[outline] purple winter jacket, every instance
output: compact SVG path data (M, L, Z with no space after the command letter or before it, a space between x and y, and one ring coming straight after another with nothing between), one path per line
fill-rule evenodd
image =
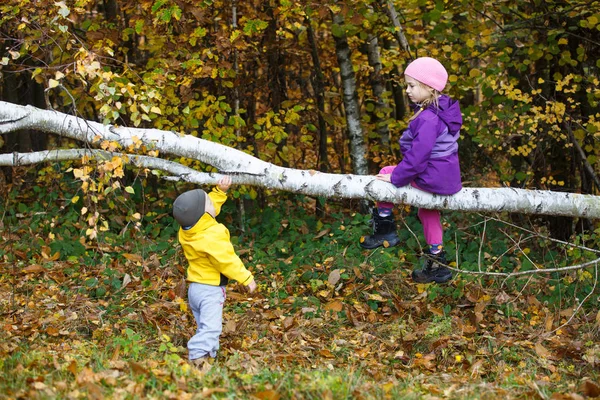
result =
M400 144L403 160L396 166L391 175L391 183L398 187L405 186L413 182L420 188L426 191L441 195L450 195L456 193L462 189L460 169L458 155L458 145L459 131L462 125L462 116L458 102L443 94L439 99L439 109L432 105L428 106L418 117L409 123L408 127L400 138Z

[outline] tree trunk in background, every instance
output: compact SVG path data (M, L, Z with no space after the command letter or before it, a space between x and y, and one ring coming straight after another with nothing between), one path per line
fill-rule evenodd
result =
M381 143L381 148L375 156L389 152L390 148L390 135L387 123L384 122L387 119L386 110L389 106L384 98L385 86L381 72L382 70L378 40L376 36L371 36L367 43L367 53L369 65L373 68L373 72L370 76L370 81L373 97L373 110L369 112L371 118L371 122L375 127L376 138L371 139L368 143L377 142ZM379 170L379 163L373 163L371 170L375 168ZM370 138L372 135L366 135Z
M20 104L18 93L18 76L14 73L3 73L2 95L0 99L16 104ZM5 135L4 142L1 153L8 153L21 150L19 148L19 140L20 132L15 132Z
M367 154L363 130L361 126L360 115L360 108L358 102L355 76L351 60L351 52L345 35L338 36L334 35L336 52L337 58L341 73L341 81L343 92L343 100L347 125L347 130L350 141L350 153L353 170L353 174L364 175L368 174ZM335 25L343 25L343 18L339 15L335 15L333 19Z
M311 49L311 53L313 64L312 85L314 89L317 106L319 112L317 116L318 120L319 137L318 158L317 166L319 171L324 172L328 172L331 168L328 159L327 141L328 137L326 122L323 116L325 113L325 101L323 75L318 54L318 49L316 44L314 32L310 20L306 18L307 36Z
M104 0L104 14L107 21L113 21L117 18L118 12L118 5L116 0Z
M241 232L245 232L245 222L246 216L244 200L244 196L241 196L237 199L239 223L239 228ZM235 84L233 90L234 115L238 118L240 117L240 100L238 84ZM237 19L237 0L232 0L232 28L234 31L238 28ZM234 46L233 55L233 66L236 76L237 83L239 80L238 50ZM240 127L236 127L236 134L237 142L236 146L238 149L243 150L242 142L243 143Z
M258 79L257 75L258 67L256 58L248 63L244 69L250 78L244 80L249 84L243 92L242 101L245 101L246 117L246 126L251 127L256 123L257 97L253 95L253 94L256 89L256 83ZM266 205L266 197L263 190L257 190L257 200L251 204L246 204L250 207L257 207L262 210ZM252 152L255 158L260 158L258 144L254 135L249 133L247 135L247 141L252 148Z
M287 98L286 70L285 65L286 61L278 43L277 32L277 18L273 12L273 6L266 4L265 11L269 18L269 24L265 31L265 46L267 50L268 86L270 90L270 105L274 112L278 113L281 109L281 105ZM283 138L277 145L277 152L281 154L283 147L287 144L287 139ZM289 166L289 161L280 156L278 158L283 166Z
M358 99L355 76L351 60L351 52L345 34L338 36L334 35L336 54L341 74L341 81L343 93L343 97L348 137L349 135L350 155L354 175L368 175L367 148L360 118L360 108L358 103ZM364 199L360 201L360 210L363 214L369 212L370 202ZM334 24L343 25L344 21L342 16L336 14L333 19Z
M3 79L2 91L0 100L5 100L16 104L29 105L44 109L46 107L43 87L34 81L17 73L5 73ZM47 141L46 136L40 135L33 135L28 131L24 132L7 134L4 146L0 149L0 153L14 152L17 151L24 152L45 150L47 146Z
M404 32L400 19L392 1L388 0L378 0L378 4L390 20L391 24L394 28L394 36L398 46L407 54L407 64L414 58L409 44ZM396 120L404 120L406 113L406 109L405 98L402 87L399 82L403 75L396 65L392 68L393 75L389 77L390 87L394 101L394 116ZM390 151L395 158L399 158L399 151L395 151L393 147L390 147ZM387 49L392 47L391 42L385 43Z

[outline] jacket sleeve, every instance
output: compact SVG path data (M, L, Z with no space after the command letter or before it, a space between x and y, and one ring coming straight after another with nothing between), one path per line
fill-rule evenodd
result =
M391 175L391 183L398 187L402 187L408 185L426 169L440 129L441 121L439 117L429 110L424 110L419 117L410 123L409 128L414 135L411 147L403 156L402 161L396 166Z
M216 185L208 195L212 201L214 206L215 212L215 216L218 216L220 213L222 205L224 204L227 199L227 194L219 189Z
M247 270L241 260L237 255L231 243L227 233L224 231L220 230L215 232L214 245L208 246L205 250L211 263L215 269L228 278L236 281L246 286L252 281L253 276L250 271Z

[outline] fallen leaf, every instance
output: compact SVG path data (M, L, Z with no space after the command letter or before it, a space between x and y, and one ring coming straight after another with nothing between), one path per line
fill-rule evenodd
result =
M580 391L586 396L591 398L600 397L600 386L596 383L589 380L584 380L581 385L580 387Z
M140 254L123 253L122 256L128 260L130 261L137 262L142 262L143 260L143 259Z
M473 363L470 368L471 376L473 378L479 376L483 371L483 360L480 359Z
M46 333L51 336L58 336L59 334L59 330L56 328L52 326L51 326L46 329Z
M27 274L32 274L39 273L44 271L44 269L41 265L37 264L33 264L29 266L24 268L23 269L22 271Z
M340 270L338 269L334 269L336 270L331 271L328 277L328 282L333 286L335 286L340 279L341 277Z
M335 358L335 356L327 349L321 349L319 352L320 355L326 358Z
M67 370L73 374L75 376L77 376L78 372L77 369L77 365L75 361L71 361L71 362L67 368Z
M284 330L288 330L293 326L295 322L295 318L290 316L289 316L284 319L282 325L283 323Z
M509 301L510 299L510 297L506 292L502 291L495 297L495 300L497 304L503 304Z
M330 232L330 229L328 228L321 231L315 236L312 238L315 240L325 236Z
M367 294L368 298L371 300L382 302L384 302L385 301L381 295L379 294Z
M102 387L92 382L87 381L85 385L88 391L89 397L90 399L95 400L100 400L105 398L104 393Z
M126 273L123 278L123 282L122 283L121 288L125 288L131 281L131 276L127 273Z
M174 290L175 294L179 297L183 299L185 299L187 286L185 278L182 277L177 285Z
M272 390L263 390L265 391L258 392L253 395L255 397L262 400L279 400L281 396L276 391Z
M43 390L47 388L47 385L45 383L37 381L36 381L32 383L32 387L37 390Z
M232 333L236 331L237 326L235 321L233 320L228 320L225 325L224 327L224 331L227 333Z
M358 279L363 279L363 276L360 270L356 267L353 268L354 273ZM600 321L598 318L597 317L597 321ZM600 316L600 311L598 315Z
M570 317L573 313L573 308L568 308L564 310L563 309L560 313L560 316L566 317Z
M427 307L429 311L438 316L444 317L444 311L440 308L435 307L427 305L429 306Z
M224 388L203 388L201 393L202 397L207 397L211 396L215 393L227 393L228 390Z
M553 316L550 314L549 313L546 317L545 324L545 328L546 332L550 332L552 330L553 322Z
M356 351L356 353L359 357L364 358L366 358L370 353L370 349L367 347L365 347L361 349Z
M535 344L535 350L537 355L543 358L551 358L551 353L539 342Z
M435 370L436 366L435 359L435 355L434 353L430 353L421 357L416 357L413 361L413 366L416 367L422 367L432 371Z
M569 393L565 394L559 393L555 393L549 398L552 400L584 400L584 397L578 394L574 393ZM539 397L541 396L537 396L535 397ZM539 395L539 390L538 393Z
M129 361L129 365L133 373L137 375L148 375L149 373L149 371L139 363L133 361Z
M334 300L332 301L327 303L324 307L325 310L329 310L337 312L341 312L343 308L343 303L339 300Z

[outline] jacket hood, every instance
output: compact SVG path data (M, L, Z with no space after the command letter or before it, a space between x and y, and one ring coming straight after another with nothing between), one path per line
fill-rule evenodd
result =
M459 101L451 99L448 95L441 95L438 100L439 108L436 109L435 105L432 104L428 106L428 109L437 114L440 118L448 127L450 134L454 136L458 134L463 122Z

